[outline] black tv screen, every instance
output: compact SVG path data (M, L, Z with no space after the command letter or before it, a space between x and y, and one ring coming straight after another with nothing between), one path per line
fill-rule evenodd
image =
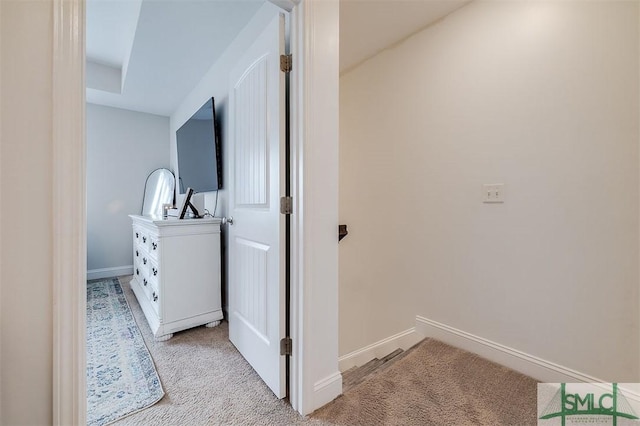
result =
M205 192L214 191L222 188L222 173L219 134L215 113L215 103L212 97L186 122L177 130L176 134L178 169L178 189L181 194L185 193L187 188L191 188L196 192Z

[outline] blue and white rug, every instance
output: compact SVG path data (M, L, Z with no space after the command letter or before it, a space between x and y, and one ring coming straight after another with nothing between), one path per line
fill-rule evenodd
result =
M164 394L157 372L118 280L114 278L87 282L87 341L86 345L87 355L87 423L91 426L98 426L106 424L150 406L161 400Z

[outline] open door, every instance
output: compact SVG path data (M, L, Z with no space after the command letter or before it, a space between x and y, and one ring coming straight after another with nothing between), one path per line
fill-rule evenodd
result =
M284 53L284 16L278 14L242 57L230 75L230 127L231 149L229 197L229 271L229 336L231 341L279 399L286 396L286 377L285 356L280 355L280 341L285 335L285 218L280 212L280 197L285 194L285 75L280 70L280 55Z

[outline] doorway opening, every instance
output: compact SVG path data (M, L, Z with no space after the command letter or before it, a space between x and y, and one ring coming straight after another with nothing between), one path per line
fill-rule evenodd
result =
M200 95L196 94L194 95L192 90L191 94L187 95L186 100L179 105L176 111L169 116L164 116L156 114L151 114L147 112L135 111L123 108L117 108L112 105L98 105L91 103L87 107L88 111L87 136L89 144L88 179L87 183L90 184L89 180L94 173L92 166L97 163L90 161L98 151L103 147L97 148L95 144L91 145L98 139L93 136L98 132L108 133L112 132L114 128L131 130L135 126L134 122L138 124L144 122L143 128L139 131L136 143L141 144L140 135L149 136L148 145L143 149L144 153L140 152L133 156L135 160L132 169L137 167L141 169L140 164L145 162L169 160L169 168L174 161L173 154L167 151L173 150L174 144L173 136L175 127L179 126L184 115L186 115L191 108L191 104L197 101L191 102L191 98L195 99ZM154 149L149 146L153 143L153 137L148 134L153 134L157 135L161 133L163 128L167 129L166 146L167 155L158 155L158 151L164 150L157 147ZM223 103L221 108L222 114L221 120L226 120L228 123L233 115L233 102L231 95L228 100L222 95ZM221 212L225 212L225 216L231 217L231 209L233 197L229 194L233 191L229 189L225 195L219 200L222 205ZM278 349L278 358L282 357L283 364L288 357L280 355L279 351L280 347L279 342L280 338L286 336L287 325L283 323L278 329L278 338L272 341ZM280 216L279 209L279 197L278 195L282 193L282 189L278 187L278 191L274 193L276 202L270 202L275 208L276 214L279 222L290 222L286 216ZM90 265L89 272L99 275L117 272L115 267L109 267L97 268ZM110 213L123 215L126 216L125 207L122 205L116 205ZM200 89L203 91L214 92L218 90L225 90L220 88L222 85L212 84L209 88L203 87ZM127 75L135 76L136 70L134 64L131 59L128 65ZM288 317L287 303L279 311L278 315L282 318ZM131 225L127 222L126 227L129 249L130 251L131 241L129 236L131 233ZM240 216L236 215L234 229L242 223L242 220L238 221L242 216L240 211ZM283 288L278 290L281 293L285 293L282 297L286 298L290 294L289 290ZM226 153L225 156L230 157L231 151L228 140L225 149ZM209 200L207 194L204 195L205 211ZM92 228L92 222L91 211L89 211L89 228ZM279 265L283 262L288 267L290 262L284 259L278 261ZM117 154L120 158L127 155L121 150ZM284 393L286 394L288 389L288 382L285 378L285 389ZM142 5L141 14L145 13L146 3ZM102 120L103 126L95 126L96 122ZM88 197L91 198L91 194L94 194L98 191L89 191ZM94 252L91 248L91 242L89 242L90 250L89 257ZM114 148L113 144L108 144L107 150ZM219 96L215 93L209 93L207 96L214 95L217 99ZM281 249L286 252L289 249L288 244L284 244L288 246ZM261 8L253 18L254 21L262 9ZM138 22L144 22L142 14ZM105 160L105 155L99 155L104 162ZM119 125L113 127L114 119ZM230 132L228 128L225 136L228 137ZM123 87L125 91L128 83L124 83ZM136 48L135 44L131 50L135 52ZM230 234L233 233L227 229L225 233ZM88 99L91 100L93 95L89 94ZM266 167L266 169L272 170L274 167ZM134 179L128 179L131 185ZM284 75L277 78L284 80ZM282 313L282 309L287 310L287 313ZM225 77L224 86L228 84ZM230 166L230 160L227 160L227 165ZM147 325L143 323L139 326L144 327ZM278 244L282 239L278 236ZM276 6L269 5L273 10ZM241 207L246 208L246 202ZM92 238L92 234L89 232L89 238ZM157 295L152 292L152 298ZM145 135L145 130L149 130L149 132ZM278 179L278 186L280 186L280 179ZM202 85L207 86L207 81ZM288 154L283 154L288 159ZM95 275L90 278L97 278ZM106 120L104 116L109 116ZM154 348L150 348L152 353ZM280 393L280 397L285 396ZM228 67L228 64L222 64ZM287 166L287 172L290 170ZM140 194L140 191L134 191ZM135 266L133 270L135 275ZM241 237L246 240L245 236ZM115 111L117 110L125 110L123 111ZM104 121L108 121L105 125ZM262 8L266 7L263 4ZM214 69L217 66L213 65ZM283 276L282 281L285 281ZM281 100L283 102L284 96ZM151 266L153 268L158 266Z

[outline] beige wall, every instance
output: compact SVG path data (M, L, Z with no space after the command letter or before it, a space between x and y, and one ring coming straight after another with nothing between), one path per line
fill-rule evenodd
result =
M340 351L343 355L413 326L416 314L605 380L640 381L638 309L639 162L638 2L475 2L343 75L340 81L340 222L348 224L350 235L340 243ZM480 202L483 183L505 183L507 203L490 205Z
M0 117L1 121L0 142L0 291L0 425L46 425L52 422L52 219L51 181L52 177L52 109L52 7L50 2L36 1L0 1L0 45Z

